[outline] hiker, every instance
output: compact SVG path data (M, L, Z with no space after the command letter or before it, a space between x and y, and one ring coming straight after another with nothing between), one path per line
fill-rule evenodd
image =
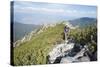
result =
M66 40L68 35L69 29L68 25L67 27L66 25L64 28L64 40Z

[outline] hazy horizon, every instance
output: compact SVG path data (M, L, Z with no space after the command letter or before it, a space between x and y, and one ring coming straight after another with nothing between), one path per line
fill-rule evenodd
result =
M83 17L87 17L96 18L97 16L97 7L95 6L79 5L63 4L48 3L36 2L31 2L25 1L27 2L23 1L14 1L13 10L14 8L13 12L14 10L14 22L18 22L26 24L36 24L36 25L40 24L49 23L53 23L61 21L65 21L69 20Z

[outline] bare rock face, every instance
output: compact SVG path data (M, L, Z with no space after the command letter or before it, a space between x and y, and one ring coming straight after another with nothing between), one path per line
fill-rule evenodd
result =
M66 63L79 62L86 62L90 61L90 59L88 55L86 54L87 48L87 46L85 46L82 48L80 48L80 51L76 52L73 51L75 48L76 50L75 45L78 45L73 43L68 43L68 41L65 42L67 43L59 44L56 46L54 48L49 54L49 58L48 59L49 63L53 64L58 63ZM75 53L75 55L71 56L70 53Z
M62 59L60 63L72 63L74 61L79 61L77 60L72 57L66 57L62 58Z
M80 63L81 62L89 62L90 60L91 59L87 56L84 56L78 59Z
M74 46L74 43L69 43L71 44L62 43L64 44L59 44L56 46L54 48L49 54L50 58L49 56L49 60L51 63L55 63L56 60L61 58L67 54ZM66 42L67 42L67 41L66 40Z

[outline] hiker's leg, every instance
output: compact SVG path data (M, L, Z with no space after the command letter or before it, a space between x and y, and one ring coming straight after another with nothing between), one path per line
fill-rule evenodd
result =
M69 35L68 37L68 33L66 33L66 39L68 39Z
M66 32L65 34L65 41L66 39Z

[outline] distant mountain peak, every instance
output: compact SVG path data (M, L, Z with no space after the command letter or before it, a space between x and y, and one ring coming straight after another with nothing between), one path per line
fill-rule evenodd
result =
M78 18L73 20L69 20L70 23L74 26L78 25L82 27L88 25L93 24L97 22L97 19L96 18L86 17L80 17L82 18Z

